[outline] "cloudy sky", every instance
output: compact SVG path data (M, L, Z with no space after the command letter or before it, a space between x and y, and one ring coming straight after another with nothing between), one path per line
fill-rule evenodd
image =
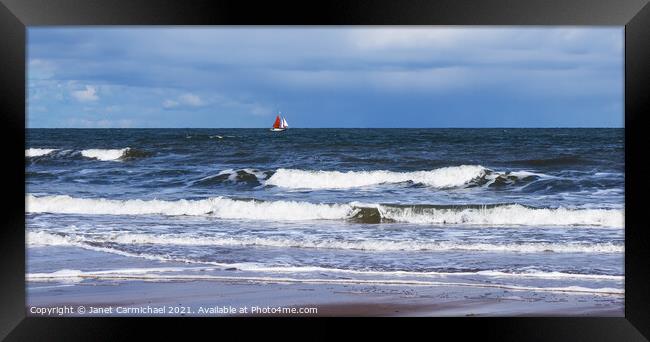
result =
M136 27L29 27L28 32L28 127L270 127L278 110L284 112L291 127L623 127L623 61L624 32L622 27L409 27L280 28L260 27L233 28Z

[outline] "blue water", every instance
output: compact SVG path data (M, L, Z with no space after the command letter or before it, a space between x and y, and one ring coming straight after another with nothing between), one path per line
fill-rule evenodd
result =
M94 275L82 281L101 278L98 274L123 274L127 269L146 279L172 274L194 274L199 267L207 275L250 276L337 279L407 279L499 284L537 288L565 288L573 286L607 292L623 290L624 208L624 129L292 129L279 133L259 129L27 129L26 156L28 272L33 280L68 281L80 274Z

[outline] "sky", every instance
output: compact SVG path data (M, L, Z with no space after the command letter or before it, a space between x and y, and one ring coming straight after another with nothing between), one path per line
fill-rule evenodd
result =
M419 26L397 27L112 27L28 27L27 62L27 128L171 128L270 127L279 111L292 127L624 127L624 27L469 27Z

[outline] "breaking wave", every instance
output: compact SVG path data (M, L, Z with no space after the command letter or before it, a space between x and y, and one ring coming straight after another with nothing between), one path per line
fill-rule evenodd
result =
M345 250L382 251L435 251L439 252L450 251L506 252L527 253L544 253L548 252L563 253L624 253L624 246L610 243L583 244L579 243L522 243L500 244L478 243L463 243L451 241L429 242L405 241L371 240L346 241L330 239L326 240L318 239L300 239L248 237L217 237L173 234L157 235L149 234L115 233L88 236L55 234L40 231L28 233L27 242L31 245L67 245L90 244L96 245L110 243L133 245L138 244L200 246L250 246L288 248L336 249Z
M49 149L35 148L26 149L25 154L26 158L33 158L35 161L47 159L78 158L82 157L102 161L114 161L127 160L151 156L153 153L146 151L127 147L122 149L96 149L74 150Z
M399 205L352 203L331 204L281 200L277 201L268 201L237 199L218 197L196 200L187 200L183 199L174 201L154 200L117 200L85 198L76 198L63 195L38 197L30 194L26 196L26 211L30 213L47 213L109 215L205 215L225 219L288 221L299 220L350 220L363 223L378 223L401 222L419 224L479 226L491 225L508 226L585 226L624 227L624 209L532 208L517 204L467 205Z
M192 183L193 186L207 186L228 183L243 183L255 186L261 185L261 181L267 178L273 172L264 172L256 169L247 168L238 170L230 169L224 170L215 175L207 176L197 180Z
M290 169L278 169L264 184L287 188L322 189L342 189L369 186L390 183L398 183L409 182L437 188L450 188L463 186L482 185L491 186L533 180L546 175L523 171L499 173L478 165L463 165L459 166L445 167L428 171L398 172L381 170L373 171L317 171Z
M89 158L97 159L103 161L108 161L117 160L121 158L130 148L125 148L123 149L89 149L81 151L82 156Z
M422 206L386 206L380 205L376 207L382 218L402 222L425 224L449 224L472 225L516 225L527 226L531 225L548 226L591 226L624 227L624 211L620 209L582 209L554 208L532 208L517 204L505 204L507 205L486 206L452 207L445 208Z
M30 158L42 156L47 155L55 151L57 151L57 149L52 149L34 148L30 148L25 150L25 156Z
M222 197L216 197L200 200L180 200L174 201L152 200L119 200L76 198L68 196L50 196L36 197L30 194L26 199L28 212L37 213L47 212L52 213L110 215L148 215L155 214L175 216L182 215L209 215L220 218L229 219L274 220L307 220L328 219L332 220L346 218L352 214L353 208L346 204L314 204L306 202L286 201L235 200Z

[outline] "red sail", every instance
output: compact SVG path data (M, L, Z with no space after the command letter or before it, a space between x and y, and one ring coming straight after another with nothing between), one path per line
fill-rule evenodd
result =
M276 116L276 119L273 125L273 128L280 128L281 120L280 121L280 116Z

